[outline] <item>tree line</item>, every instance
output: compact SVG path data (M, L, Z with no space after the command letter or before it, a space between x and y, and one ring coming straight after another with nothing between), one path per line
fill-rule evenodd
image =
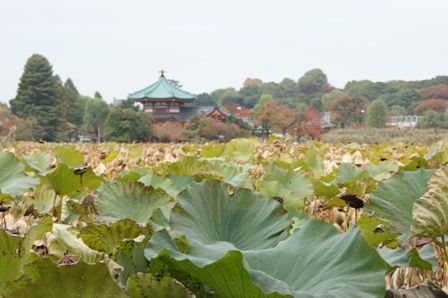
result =
M332 121L340 128L361 126L386 127L386 123L389 116L421 115L423 119L420 123L420 127L448 127L448 116L445 112L448 105L448 76L438 76L432 79L416 81L406 81L398 80L386 82L373 82L368 80L350 81L342 88L336 88L330 84L325 73L319 69L312 69L296 80L286 78L279 82L265 82L256 78L249 78L245 80L242 87L238 90L231 88L218 89L210 93L203 93L198 96L201 103L211 105L224 105L228 103L234 103L249 108L255 109L269 100L273 100L285 107L299 112L305 106L312 107L318 111L331 113Z
M349 82L342 88L337 88L331 85L325 73L319 69L312 69L297 79L286 78L279 82L265 82L256 78L247 78L240 89L230 88L218 89L210 93L202 93L198 95L198 105L222 106L229 109L237 107L250 111L250 118L259 133L266 135L272 132L287 133L299 136L310 135L317 138L322 132L319 124L321 112L330 112L332 122L341 128L368 126L373 127L385 127L389 116L422 115L423 119L419 122L419 127L448 127L448 76L438 76L430 80L407 81L374 82L367 80ZM211 139L223 134L227 138L238 136L245 136L255 131L231 116L228 123L220 123L211 119L195 118L185 124L173 123L153 123L148 114L138 110L131 101L126 101L119 108L104 102L100 93L96 92L93 97L80 94L71 78L63 82L59 76L55 74L51 65L44 56L36 54L28 59L21 77L16 97L10 101L10 107L0 105L0 136L11 133L13 127L16 138L25 140L62 141L74 140L80 135L94 135L98 141L106 140L123 142L144 141L151 137L164 141L201 138ZM180 86L178 80L173 82Z

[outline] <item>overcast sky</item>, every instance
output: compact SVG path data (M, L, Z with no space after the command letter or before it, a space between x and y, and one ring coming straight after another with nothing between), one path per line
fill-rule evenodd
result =
M369 79L379 81L398 79L413 80L429 78L448 73L448 0L440 0L239 0L214 1L210 0L131 0L125 1L103 0L0 0L0 101L6 101L14 97L26 59L34 53L42 54L48 58L55 71L64 80L71 77L81 94L92 95L97 90L108 100L125 97L132 92L145 87L157 79L161 68L167 70L167 77L179 80L186 90L196 93L209 92L217 88L231 87L240 88L245 78L256 77L266 81L279 81L285 77L297 79L307 70L318 67L324 70L333 86L342 87L349 80Z

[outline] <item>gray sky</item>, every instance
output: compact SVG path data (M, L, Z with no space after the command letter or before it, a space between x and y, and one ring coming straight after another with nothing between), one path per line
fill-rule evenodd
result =
M251 0L227 0L223 1L203 0L163 0L158 1L144 0L0 0L0 101L5 101L15 96L19 79L27 58L34 53L44 54L64 81L69 76L82 94L92 95L96 89L109 101L114 97L123 98L129 93L145 87L157 79L161 68L167 69L167 77L179 80L189 92L199 93L230 86L239 88L246 77L256 77L266 81L279 81L286 76L297 80L306 70L317 67L324 70L333 86L342 87L349 80L369 79L379 81L398 79L412 80L429 78L448 73L448 0Z

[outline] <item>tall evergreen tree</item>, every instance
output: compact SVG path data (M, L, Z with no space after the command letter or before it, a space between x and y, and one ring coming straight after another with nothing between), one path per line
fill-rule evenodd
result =
M65 82L63 86L64 92L64 103L67 108L67 121L79 128L81 127L84 113L84 101L80 99L80 95L75 85L69 77Z
M34 132L33 133L35 139L42 139L48 141L56 141L58 136L58 132L61 127L61 120L59 108L61 103L60 90L58 86L57 78L54 76L52 67L46 58L42 55L34 54L28 60L25 66L23 74L20 81L16 97L10 103L12 112L21 118L35 120Z

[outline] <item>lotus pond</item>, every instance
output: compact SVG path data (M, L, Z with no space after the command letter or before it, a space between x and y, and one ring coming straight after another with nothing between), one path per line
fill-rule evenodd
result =
M271 140L265 145L253 139L235 139L225 144L110 144L92 145L17 143L0 146L0 297L325 297L384 297L387 289L408 288L430 281L442 288L448 285L446 274L448 256L445 243L448 232L448 146L441 142L428 146L397 144L359 145L332 145L316 142L301 144Z

